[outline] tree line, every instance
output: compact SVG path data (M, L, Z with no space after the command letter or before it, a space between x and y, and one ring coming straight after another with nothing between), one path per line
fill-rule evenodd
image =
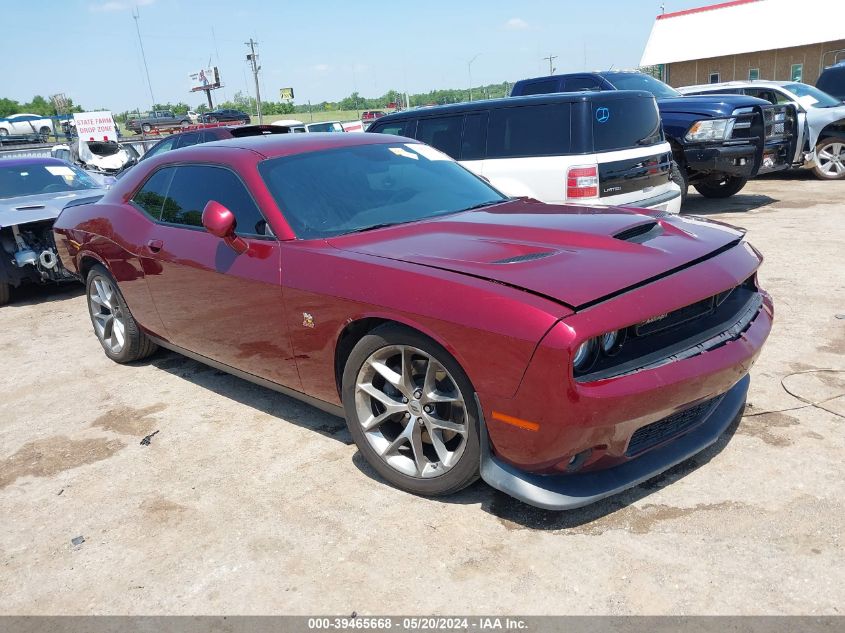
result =
M390 90L378 97L363 97L357 91L338 101L325 101L311 104L262 101L262 113L266 115L279 115L314 112L364 110L382 110L395 103L404 108L405 94L396 90ZM45 116L53 116L58 114L53 104L42 96L36 94L30 102L24 103L5 98L0 98L0 117L6 117L13 114L25 112ZM466 101L470 98L470 89L445 89L407 95L410 107L429 105L441 105ZM255 98L238 91L231 100L216 103L215 109L237 109L253 114L257 111ZM504 82L472 88L472 99L498 98L508 96L512 82ZM177 114L184 114L193 108L188 104L182 101L175 103L155 103L153 110L169 110ZM137 115L140 110L115 113L115 119L120 122ZM72 99L67 99L68 107L67 112L84 112L82 107L73 103ZM192 109L199 113L210 111L206 103L201 103ZM97 108L104 110L109 108Z

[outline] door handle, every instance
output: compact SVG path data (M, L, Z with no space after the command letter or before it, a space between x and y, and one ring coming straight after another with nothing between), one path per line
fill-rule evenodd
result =
M163 246L163 242L161 240L157 240L153 239L148 241L146 245L149 250L153 253L159 253Z

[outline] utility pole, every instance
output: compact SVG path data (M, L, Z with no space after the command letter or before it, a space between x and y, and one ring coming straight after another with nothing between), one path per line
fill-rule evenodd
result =
M146 76L151 100L151 109L155 109L155 100L153 94L148 68L142 41L139 26L139 12L136 5L132 13L133 18L135 21L137 34L138 36L140 49L144 66Z
M553 60L557 58L557 56L552 56L551 54L547 57L541 58L544 60L548 60L549 62L549 75L553 75L555 70L553 66Z
M247 61L250 62L254 78L255 85L256 103L259 124L263 124L261 108L261 103L259 85L258 73L261 68L257 63L257 56L255 52L255 46L257 43L251 37L249 41L244 44L249 46L251 53L247 55Z

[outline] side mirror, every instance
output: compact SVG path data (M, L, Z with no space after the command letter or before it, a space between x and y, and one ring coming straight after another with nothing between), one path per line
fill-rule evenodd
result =
M236 226L236 219L234 215L228 208L216 201L210 200L206 205L202 214L202 223L205 229L213 235L222 239L234 250L239 254L245 253L249 248L247 243L241 238L235 234Z

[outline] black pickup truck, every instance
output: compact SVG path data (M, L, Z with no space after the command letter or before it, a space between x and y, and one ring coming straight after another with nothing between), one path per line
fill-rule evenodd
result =
M521 80L514 85L510 96L521 96L559 92L618 90L646 90L657 99L665 135L671 146L676 167L673 176L685 197L688 186L692 186L703 196L715 198L729 197L740 191L749 179L759 174L788 169L794 152L796 112L791 105L774 105L764 100L746 96L730 95L684 96L658 79L638 71L606 71L601 72L564 74Z

